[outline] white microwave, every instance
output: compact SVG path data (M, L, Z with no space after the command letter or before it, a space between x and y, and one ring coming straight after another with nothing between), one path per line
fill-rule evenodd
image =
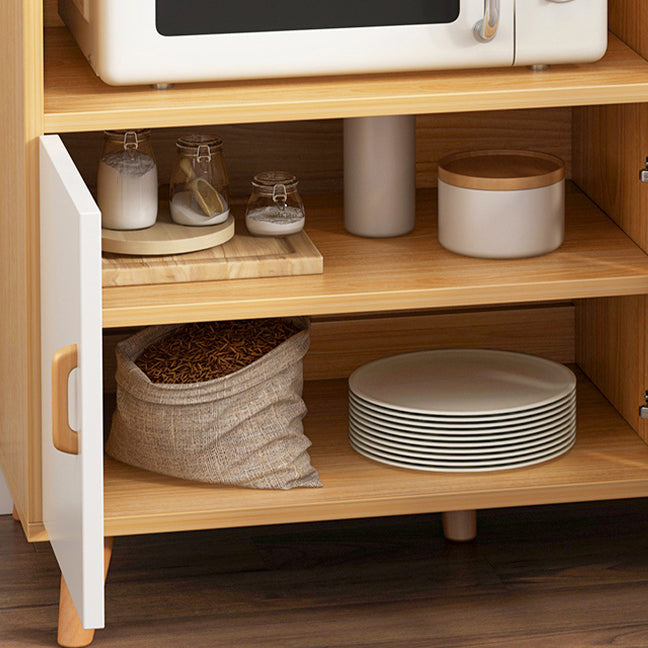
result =
M113 85L186 82L215 80L484 67L538 65L595 61L604 55L607 45L607 0L328 0L321 2L302 0L59 0L59 11L96 73L106 82Z

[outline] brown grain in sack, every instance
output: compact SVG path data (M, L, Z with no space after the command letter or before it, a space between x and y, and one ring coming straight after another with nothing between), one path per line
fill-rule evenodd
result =
M301 330L254 362L224 377L204 382L185 384L153 384L135 363L144 350L180 328L176 325L147 328L117 345L117 405L106 450L109 455L125 463L156 472L190 480L265 489L287 489L297 487L322 487L317 471L312 467L307 450L311 443L303 432L302 420L307 410L302 399L302 361L309 345L309 326L307 319L295 318Z

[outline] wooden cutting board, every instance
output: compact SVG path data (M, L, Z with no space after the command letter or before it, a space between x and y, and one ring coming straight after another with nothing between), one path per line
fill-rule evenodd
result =
M122 286L266 277L318 274L323 273L323 257L304 231L285 237L254 237L249 235L238 221L235 226L242 231L222 245L195 252L165 256L129 256L106 253L102 254L102 286Z

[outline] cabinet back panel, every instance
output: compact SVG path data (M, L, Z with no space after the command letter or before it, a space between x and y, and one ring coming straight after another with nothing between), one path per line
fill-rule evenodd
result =
M58 0L44 0L43 6L44 18L44 27L50 27L61 26L64 24L58 14Z
M261 171L275 169L289 170L300 178L302 194L341 192L343 187L343 145L341 120L312 121L219 126L207 127L198 130L216 132L224 141L224 152L230 177L230 191L235 198L249 195L251 177ZM419 116L417 120L417 186L423 189L436 186L437 161L445 155L461 150L493 148L532 149L554 154L565 160L567 175L571 178L571 108L560 108L433 115ZM101 154L103 137L101 133L64 134L63 139L87 183L94 188L97 165ZM159 176L162 183L168 182L175 158L175 140L187 129L158 129L153 132L153 143L159 167Z
M357 367L367 362L384 356L416 350L453 347L488 348L527 352L543 356L562 363L575 363L574 320L574 306L570 304L507 309L455 311L395 316L372 316L352 318L313 318L310 349L304 363L304 379L311 380L346 378ZM133 332L104 333L104 390L109 393L115 392L114 374L115 366L114 346L122 339Z

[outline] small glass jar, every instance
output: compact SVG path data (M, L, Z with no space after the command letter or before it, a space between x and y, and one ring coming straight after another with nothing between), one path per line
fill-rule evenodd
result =
M177 139L177 156L170 183L170 209L172 220L178 224L192 226L205 226L218 224L226 221L229 216L229 197L228 178L222 149L223 143L220 138L208 135L194 134Z
M305 209L300 195L298 191L298 180L294 175L284 172L264 172L255 176L252 182L252 193L249 199L246 212L245 222L249 233L258 236L284 236L296 233L303 229L305 221Z
M150 130L117 130L104 132L104 145L97 176L97 201L102 213L102 226L109 229L120 230L134 230L148 228L155 224L158 211L158 177L157 166L150 139Z

